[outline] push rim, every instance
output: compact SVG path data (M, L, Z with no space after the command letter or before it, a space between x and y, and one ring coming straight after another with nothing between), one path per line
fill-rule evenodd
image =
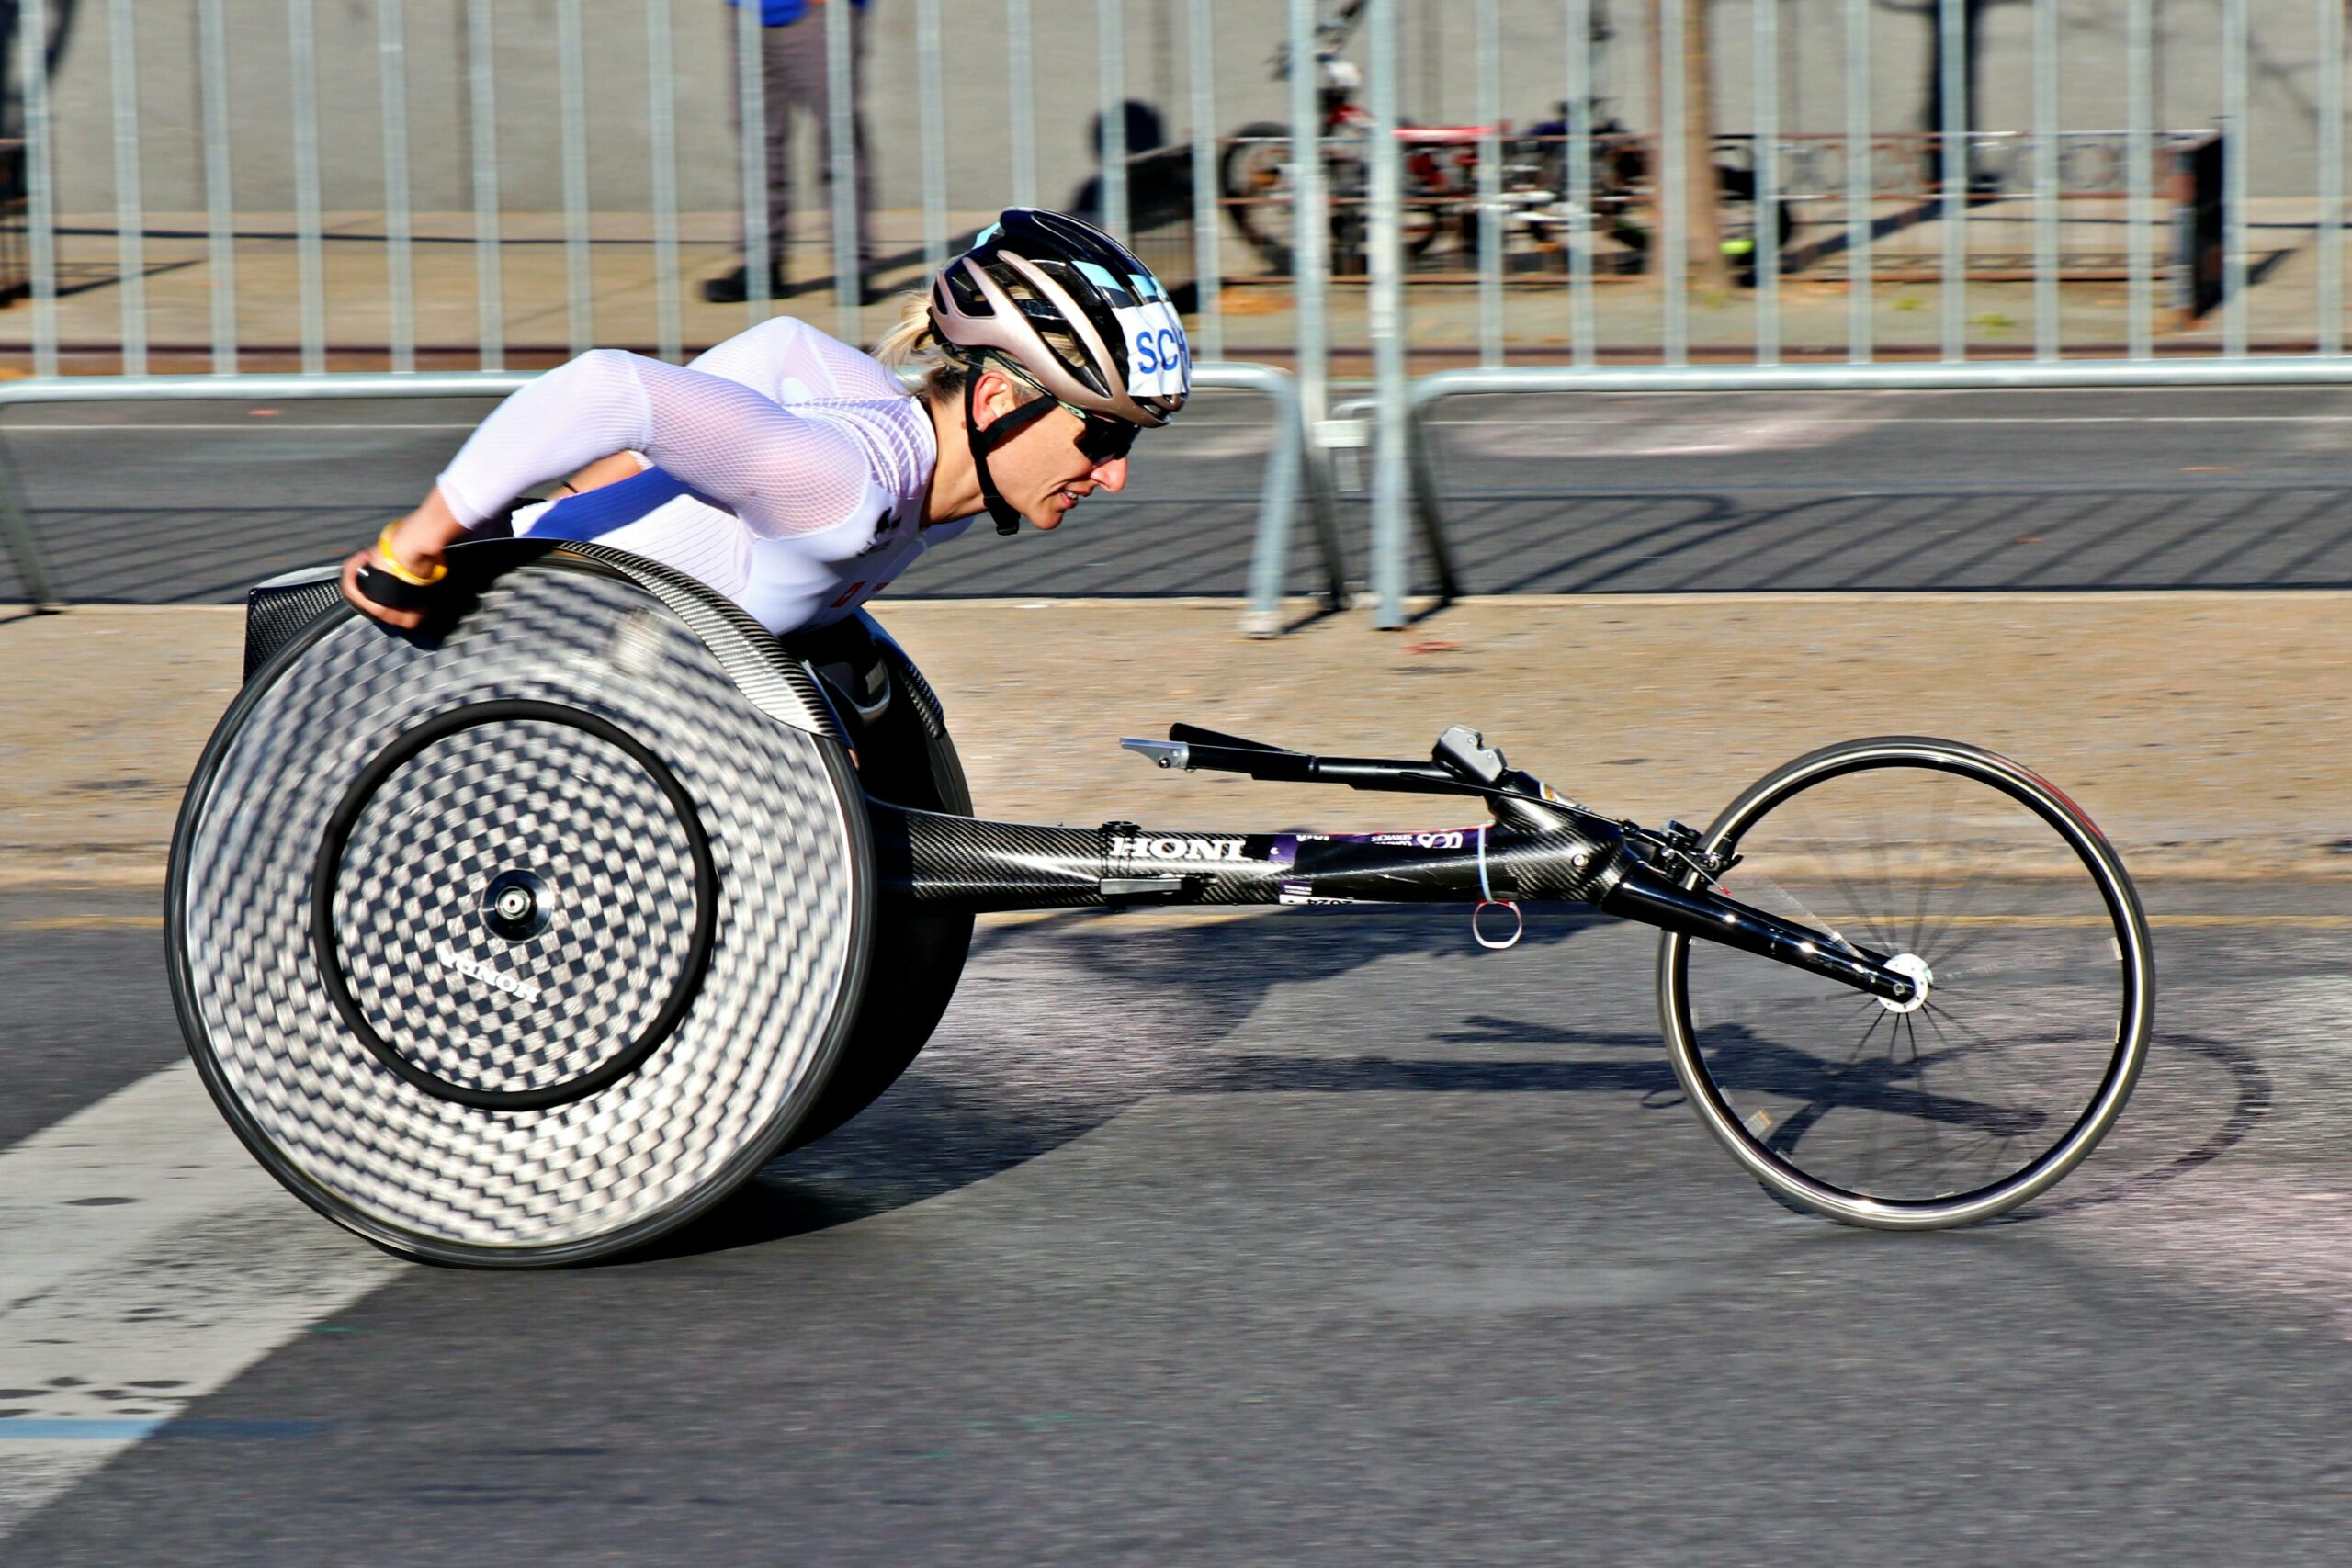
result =
M1724 878L1725 890L1837 931L1891 958L1910 954L1936 976L1917 1017L1768 961L1670 933L1660 944L1660 1015L1676 1073L1702 1123L1768 1190L1841 1221L1883 1228L1932 1228L1989 1218L2047 1190L2091 1151L2122 1110L2145 1054L2153 1004L2153 970L2145 921L2127 874L2099 830L2060 792L2005 758L1953 742L1894 737L1829 748L1770 774L1727 808L1707 835L1708 848L1749 857Z

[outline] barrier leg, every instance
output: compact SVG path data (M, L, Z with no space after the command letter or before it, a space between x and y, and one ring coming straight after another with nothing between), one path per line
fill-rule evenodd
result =
M5 532L20 579L36 613L56 613L66 607L50 575L37 537L33 532L15 468L5 449L0 449L0 532Z
M1460 586L1444 530L1433 457L1424 425L1417 412L1408 408L1406 416L1410 469L1410 491L1414 519L1430 559L1441 605L1450 604L1460 596Z

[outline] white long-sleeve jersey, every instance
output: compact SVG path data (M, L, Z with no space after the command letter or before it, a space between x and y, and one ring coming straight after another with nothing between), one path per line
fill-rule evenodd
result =
M938 451L929 412L877 361L801 321L777 316L713 347L684 368L613 349L594 351L546 374L508 398L478 428L438 479L439 490L460 521L470 526L497 514L526 490L620 451L639 452L651 465L630 479L517 512L513 524L518 536L594 540L663 562L707 582L778 635L842 619L903 571L930 545L962 533L970 519L923 527L922 511Z

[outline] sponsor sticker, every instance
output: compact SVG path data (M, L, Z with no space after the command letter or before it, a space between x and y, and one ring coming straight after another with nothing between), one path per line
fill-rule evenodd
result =
M1113 310L1125 336L1127 349L1127 391L1136 398L1182 398L1188 391L1191 363L1188 345L1180 318L1172 304L1164 299L1152 299L1134 306Z
M445 965L469 978L504 994L528 1003L537 1003L541 990L536 984L501 972L445 942L439 945L436 954Z
M1243 838L1200 838L1169 835L1143 835L1132 836L1114 834L1110 841L1111 856L1163 863L1238 863L1245 861Z
M1475 829L1380 832L1366 834L1343 834L1331 836L1332 841L1396 847L1412 847L1427 850L1455 851L1464 848Z

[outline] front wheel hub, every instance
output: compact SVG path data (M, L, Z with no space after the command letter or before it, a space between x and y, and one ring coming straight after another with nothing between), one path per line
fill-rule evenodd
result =
M1923 958L1915 953L1905 953L1888 959L1884 967L1909 979L1913 987L1912 996L1905 1002L1884 998L1878 998L1882 1006L1893 1013L1905 1014L1915 1012L1926 1005L1934 981L1932 970Z

